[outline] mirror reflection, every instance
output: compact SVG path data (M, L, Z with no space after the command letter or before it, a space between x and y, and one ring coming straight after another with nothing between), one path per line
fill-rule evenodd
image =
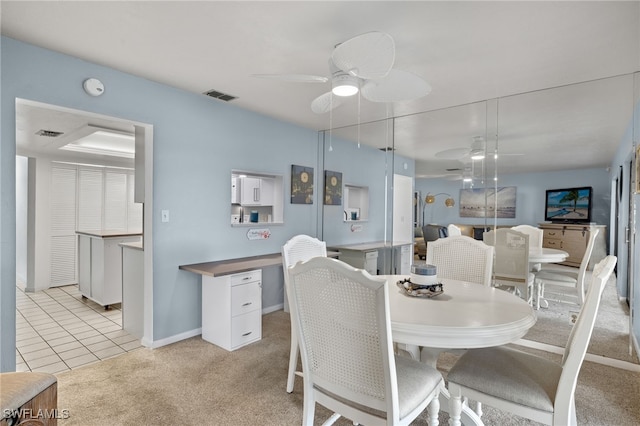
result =
M596 149L581 149L582 143L609 139L622 140L632 115L633 75L610 78L527 93L335 129L322 132L324 169L342 173L345 192L354 186L368 188L369 218L361 223L354 222L352 205L322 206L322 237L331 246L378 244L377 273L404 273L411 264L426 261L427 243L455 232L482 241L486 232L523 225L542 230L555 224L545 222L545 191L555 188L593 187L591 222L586 225L586 235L597 226L609 224L609 196L607 164L595 169L580 169L584 158L602 153L603 158L610 158L610 144L596 144ZM396 254L406 243L410 243L411 255L405 269L402 256ZM606 252L605 229L596 250L600 259ZM542 238L531 237L535 246L553 243ZM559 150L572 152L571 158L553 154ZM522 247L531 244L526 238L512 244ZM503 241L505 236L499 235L492 241ZM506 256L501 248L495 257ZM571 253L572 259L581 253Z

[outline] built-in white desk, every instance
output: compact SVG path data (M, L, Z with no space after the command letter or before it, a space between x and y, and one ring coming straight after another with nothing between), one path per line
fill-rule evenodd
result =
M180 265L179 269L202 275L202 339L228 350L232 351L261 339L262 291L263 293L264 268L283 265L281 252L263 255L184 265ZM336 257L338 252L328 252L327 256Z

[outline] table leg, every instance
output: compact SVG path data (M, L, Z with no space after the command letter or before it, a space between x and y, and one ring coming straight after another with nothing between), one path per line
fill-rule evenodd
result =
M440 353L446 351L446 349L421 347L420 356L421 361L430 365L436 369L437 360ZM467 404L463 404L462 407L461 418L462 424L466 426L473 425L481 426L483 423L481 419ZM448 390L443 383L440 393L440 410L449 413L449 405L450 395Z

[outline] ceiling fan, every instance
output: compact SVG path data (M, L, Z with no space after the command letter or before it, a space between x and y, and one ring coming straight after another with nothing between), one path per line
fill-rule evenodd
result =
M483 136L475 136L472 143L469 147L455 148L449 149L435 153L434 156L437 158L451 160L481 160L485 158L485 142Z
M395 44L393 39L389 34L375 31L359 35L337 45L334 49L329 59L329 65L330 77L296 74L253 74L257 77L293 82L312 83L326 83L331 82L331 90L314 99L311 104L312 111L319 114L328 112L343 104L348 98L360 92L363 98L373 102L391 102L406 101L426 96L431 90L430 85L422 78L410 72L392 68L395 60Z
M480 136L474 136L472 143L469 147L455 148L449 149L435 153L434 155L436 158L450 160L471 161L483 160L487 154L491 154L486 151L486 146L484 137ZM524 154L514 153L498 153L496 150L493 154L497 160L499 155L503 156L507 155L512 156L519 156Z

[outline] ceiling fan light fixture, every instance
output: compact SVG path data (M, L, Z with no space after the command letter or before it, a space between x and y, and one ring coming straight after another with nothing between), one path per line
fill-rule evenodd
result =
M470 151L470 158L473 160L481 160L485 158L485 155L483 150L481 149L474 149Z
M481 136L475 136L470 150L470 158L473 160L483 160L485 157L485 149L484 138Z
M342 73L335 76L332 80L332 91L334 95L344 97L352 96L358 93L359 89L359 83L358 78L346 73Z

